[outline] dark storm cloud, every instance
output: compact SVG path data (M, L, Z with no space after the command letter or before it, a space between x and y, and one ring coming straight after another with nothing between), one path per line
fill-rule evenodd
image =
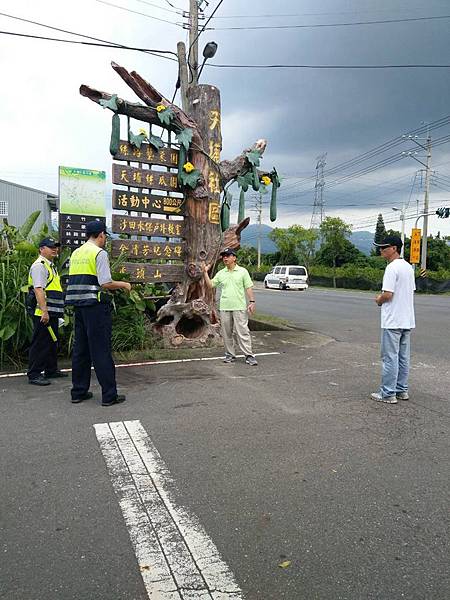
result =
M221 69L209 68L205 73L207 80L221 88L224 115L237 110L268 116L260 125L258 136L267 138L269 143L264 162L266 166L274 164L286 175L314 175L316 156L327 151L327 165L331 166L353 157L403 133L421 126L422 122L436 120L450 113L450 69L319 70L299 69L291 70ZM449 20L440 20L366 26L292 30L210 31L206 36L219 42L219 50L213 62L225 64L332 64L349 65L450 63ZM254 13L255 19L216 20L214 26L300 23L305 24L417 17L450 14L448 2L431 0L425 5L417 0L395 6L389 1L373 3L362 0L322 2L319 8L313 0L277 2L277 13L316 13L317 16L257 19L255 15L275 13L273 2L252 3L229 0L223 3L220 15ZM392 203L391 196L398 204L407 200L414 171L421 166L407 158L385 171L377 171L367 180L357 180L326 191L329 207L352 205L366 206L374 212ZM291 188L291 180L286 179L280 195L280 214L295 210L289 203L297 204L301 213L310 212L313 199L313 185ZM243 126L229 145L235 153L253 139L248 139L245 118L241 117ZM436 163L450 148L448 144L433 153ZM432 133L435 138L450 132L449 126ZM395 177L404 177L388 186L385 182ZM380 188L365 189L371 183ZM411 146L407 145L392 152L398 152Z

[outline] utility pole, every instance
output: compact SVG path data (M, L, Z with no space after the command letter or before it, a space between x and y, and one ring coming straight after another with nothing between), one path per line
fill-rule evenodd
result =
M189 41L188 62L190 70L189 81L189 86L194 86L198 84L198 4L197 0L190 0L189 30Z
M427 139L427 143L426 147L427 151L426 170L425 186L424 205L424 209L423 211L424 215L423 232L422 238L421 261L421 274L426 271L427 259L427 236L428 224L429 202L430 173L431 167L431 138L428 133Z
M325 184L324 173L326 162L327 152L317 157L315 190L313 211L310 225L310 229L318 229L323 221L324 215L324 210L323 189Z

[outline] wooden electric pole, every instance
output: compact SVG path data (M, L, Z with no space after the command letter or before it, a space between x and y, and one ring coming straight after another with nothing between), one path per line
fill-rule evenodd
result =
M190 0L189 36L189 49L188 54L189 76L189 86L196 86L198 83L198 36L199 38L198 29L198 7L197 0Z

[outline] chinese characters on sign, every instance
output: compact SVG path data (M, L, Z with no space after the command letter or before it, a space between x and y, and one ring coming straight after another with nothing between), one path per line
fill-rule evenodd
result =
M420 262L421 240L421 229L413 229L412 230L410 248L410 264L417 264Z
M112 231L115 233L121 233L133 235L140 235L150 237L172 237L181 238L184 234L184 222L180 220L178 221L173 220L153 219L148 218L117 215L112 215Z
M161 148L157 150L147 143L142 143L140 148L138 148L126 141L120 140L119 149L118 153L114 155L114 159L131 162L137 162L164 166L177 168L179 157L179 151L171 148Z
M185 211L184 202L184 198L180 197L173 197L153 195L135 192L125 191L114 189L112 197L112 207L116 209L151 213L168 214L184 215Z
M220 106L209 111L208 116L208 139L207 144L209 156L212 160L209 165L206 184L213 201L209 203L208 216L209 222L219 225L220 217L220 200L221 186L219 170L214 163L220 163L220 154L222 146L222 142L220 130L221 121Z
M167 264L163 265L157 265L145 263L125 263L120 267L119 272L130 275L130 282L148 282L152 283L173 282L181 281L183 279L184 269L184 265L171 265Z
M75 249L81 245L86 241L85 231L87 222L95 220L106 222L106 217L101 217L83 216L72 214L63 214L59 213L59 221L60 241L63 246Z
M168 172L158 171L147 169L141 169L117 164L113 164L112 177L113 184L123 185L123 186L171 191L180 191L177 179L177 174Z
M112 256L117 257L123 254L130 258L145 259L151 259L182 260L184 257L185 248L183 243L163 242L140 241L132 240L113 240L112 245Z

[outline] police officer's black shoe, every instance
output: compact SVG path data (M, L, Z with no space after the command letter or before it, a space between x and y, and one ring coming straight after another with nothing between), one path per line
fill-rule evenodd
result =
M74 403L80 403L85 400L91 399L93 397L93 393L92 392L88 392L83 395L79 397L76 398L72 397L71 402Z
M49 374L45 374L45 376L47 379L60 378L64 378L68 377L68 374L59 370L58 370L53 373Z
M108 402L102 402L102 406L111 406L120 403L124 402L126 400L126 396L124 395L117 395L117 396L115 399Z
M39 376L33 379L29 379L29 384L40 386L46 386L50 385L51 382L46 378L41 375L39 375Z

